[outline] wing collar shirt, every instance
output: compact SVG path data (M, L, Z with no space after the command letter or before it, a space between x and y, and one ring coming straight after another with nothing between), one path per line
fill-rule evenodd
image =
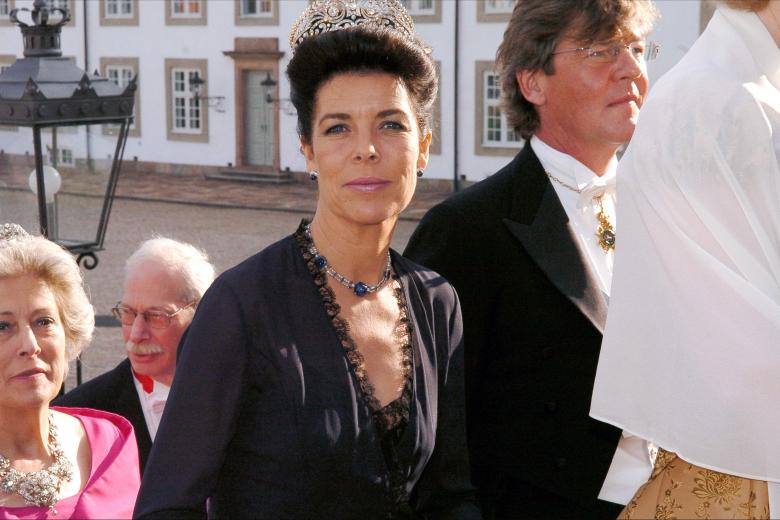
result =
M146 376L141 376L133 372L134 377L133 379L150 436L151 440L154 441L167 400L171 388Z
M610 292L613 261L613 250L605 253L599 244L597 232L599 225L597 215L600 209L598 202L594 199L594 195L601 195L602 206L612 226L617 230L615 211L615 177L617 166L617 160L613 161L606 173L600 177L587 167L571 156L555 150L534 135L531 139L531 146L548 175L581 191L580 193L564 186L551 178L551 182L580 243L597 275L601 291L608 297Z
M601 177L574 158L552 148L534 135L531 139L531 146L546 172L560 181L578 189L580 193L566 187L551 178L551 183L569 219L571 225L596 274L601 289L608 300L610 292L613 263L613 250L605 253L599 244L597 232L599 225L597 215L601 209L593 196L602 194L602 207L617 232L615 209L615 178L618 160L614 159L607 172ZM614 456L598 498L607 501L620 504L627 504L639 487L649 479L656 448L640 438L624 432L620 439Z

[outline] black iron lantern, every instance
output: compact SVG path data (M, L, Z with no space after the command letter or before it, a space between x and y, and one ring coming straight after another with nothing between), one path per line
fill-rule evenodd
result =
M288 98L277 98L273 96L277 86L277 82L268 71L265 78L259 83L265 93L265 101L269 104L278 104L281 110L288 115L295 115L296 111L290 99Z
M24 42L24 56L0 74L0 125L8 125L0 138L0 214L6 208L15 217L24 213L33 195L37 200L40 233L76 254L80 265L92 270L97 264L96 252L102 249L129 127L132 123L136 78L132 76L124 87L98 74L88 74L62 55L60 44L61 27L71 19L67 9L49 7L45 0L34 0L33 9L13 9L10 14L11 21L20 27ZM30 137L32 141L34 165L28 150ZM25 218L3 218L19 222ZM7 131L8 126L17 128L13 133Z
M203 86L205 82L199 75L196 71L195 74L190 77L189 82L190 88L196 98L200 99L203 94Z
M265 98L266 102L270 104L279 100L274 99L272 93L275 89L277 82L271 77L270 72L267 72L266 78L260 82L261 87L265 93Z
M204 88L205 82L199 75L197 71L189 77L189 84L190 90L194 95L196 101L205 101L208 107L215 107L218 112L224 112L223 104L225 97L223 96L204 96Z

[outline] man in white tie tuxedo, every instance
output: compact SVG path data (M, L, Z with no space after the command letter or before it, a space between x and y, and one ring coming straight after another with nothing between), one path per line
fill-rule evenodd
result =
M648 86L646 60L654 55L655 46L645 40L657 13L649 0L518 0L496 57L502 99L501 118L506 124L507 140L516 134L526 139L524 147L508 165L485 180L453 196L428 212L411 238L404 255L442 274L455 288L461 300L465 339L467 423L472 475L486 518L614 518L651 472L651 450L647 443L589 417L589 407L607 308L614 250L619 244L614 191L617 149L631 138Z
M138 444L141 474L144 468L161 419L175 371L178 344L192 320L197 304L214 279L215 271L206 254L192 245L161 237L145 241L126 261L123 297L111 311L121 325L128 357L113 369L77 387L55 401L55 405L93 408L112 412L125 417L133 424Z

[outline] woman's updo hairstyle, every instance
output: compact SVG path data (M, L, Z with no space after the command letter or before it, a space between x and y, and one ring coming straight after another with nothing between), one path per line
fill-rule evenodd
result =
M316 98L320 87L336 75L347 73L386 73L398 78L407 90L422 134L427 128L438 87L438 80L434 63L426 46L412 34L408 34L408 25L398 28L388 24L366 23L344 27L321 29L321 22L317 31L307 27L299 30L298 42L291 36L294 54L287 67L287 73L291 86L291 100L297 111L299 137L305 143L310 145ZM395 0L363 0L363 3L379 4L388 9L397 10L411 26L411 19L402 6ZM317 1L320 5L340 8L343 3L339 0ZM293 28L294 36L298 28L297 23Z

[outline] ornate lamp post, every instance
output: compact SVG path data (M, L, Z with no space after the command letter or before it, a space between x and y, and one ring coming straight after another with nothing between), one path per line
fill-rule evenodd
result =
M63 246L77 256L77 263L92 270L98 262L95 252L102 250L128 130L132 123L136 77L124 89L108 79L89 74L75 66L70 59L62 57L60 46L61 27L71 19L68 9L49 8L45 0L34 0L33 9L13 9L10 14L11 21L20 27L24 42L24 56L0 74L0 125L31 129L35 166L29 177L30 187L37 198L38 218L41 234ZM26 190L26 182L17 182L20 177L26 181L28 165L13 158L25 158L4 147L0 155L9 168L0 168L2 183L9 190ZM24 195L14 194L6 198L12 204L24 199ZM81 384L81 364L77 359L77 382ZM64 142L70 146L65 154Z
M265 101L269 104L278 103L283 112L288 115L295 115L296 111L290 99L288 98L275 98L273 95L276 89L277 83L273 78L269 72L266 73L266 78L261 81L260 84L265 94Z
M128 130L132 122L136 77L123 89L107 78L89 74L74 65L70 59L62 57L60 46L61 27L71 19L67 8L49 8L45 0L34 0L33 9L13 9L10 14L11 21L20 27L24 42L24 56L0 74L0 124L32 129L35 165L30 181L38 203L38 216L41 233L77 255L79 263L91 270L98 262L95 252L102 250ZM89 224L84 224L84 213L69 219L87 205L78 198L97 199L102 207ZM103 134L112 135L110 154L95 157L92 142L98 136L105 142ZM74 142L79 150L69 149L66 162L58 145L58 128L62 137ZM111 132L103 132L90 126L109 124ZM50 140L45 157L42 137ZM23 21L19 18L26 13L28 20ZM63 200L66 190L71 195ZM58 163L63 172L57 171Z

